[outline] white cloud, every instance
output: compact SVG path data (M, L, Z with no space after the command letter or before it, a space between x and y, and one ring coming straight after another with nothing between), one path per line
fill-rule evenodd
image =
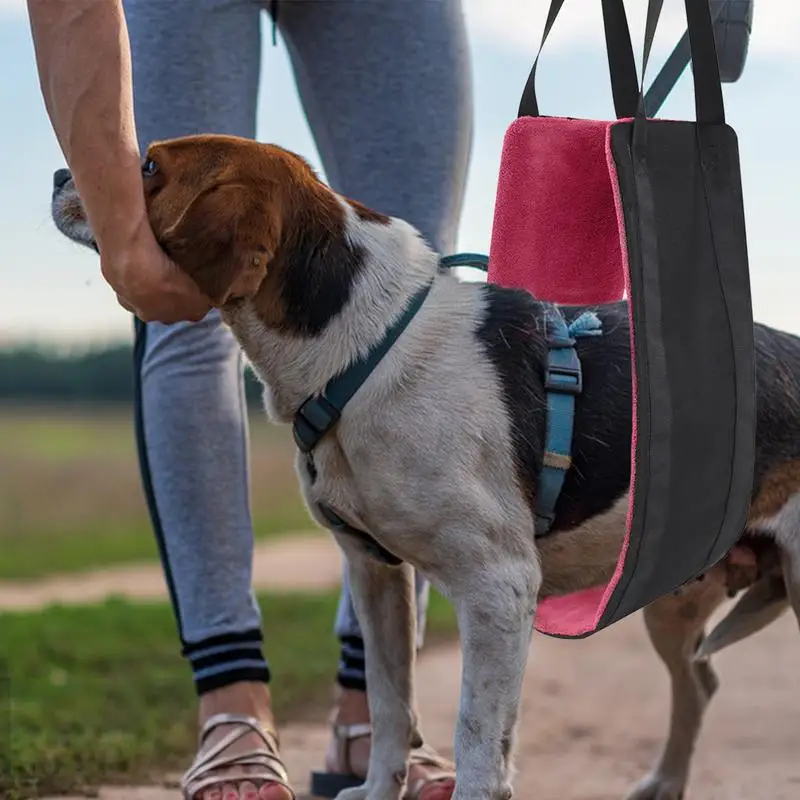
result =
M470 32L476 41L488 39L499 45L534 56L538 48L549 4L546 0L464 0ZM761 56L797 59L800 34L800 3L795 0L770 0L756 4L749 54ZM602 14L600 1L573 0L565 3L546 45L547 53L591 45L602 46ZM663 54L672 49L686 26L683 0L667 0L660 21L654 55ZM643 34L647 3L643 0L628 0L626 4L633 38L638 52Z

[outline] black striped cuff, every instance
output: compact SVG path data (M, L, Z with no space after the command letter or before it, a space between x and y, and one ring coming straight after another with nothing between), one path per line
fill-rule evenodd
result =
M268 683L271 677L269 667L262 651L262 635L259 629L247 632L223 634L209 638L197 643L186 644L181 652L190 662L198 695L241 681L257 681Z
M343 688L362 691L366 691L366 681L364 647L364 641L359 637L348 636L340 638L341 646L340 658L337 672L337 683Z

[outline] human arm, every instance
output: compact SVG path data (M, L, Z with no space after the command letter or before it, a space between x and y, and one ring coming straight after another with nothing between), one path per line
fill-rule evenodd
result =
M121 304L146 321L157 320L166 323L203 318L210 305L191 280L172 263L156 241L147 217L141 171L141 158L134 125L130 48L126 23L120 0L27 0L42 95L51 123L70 169L99 248L103 275L117 294Z

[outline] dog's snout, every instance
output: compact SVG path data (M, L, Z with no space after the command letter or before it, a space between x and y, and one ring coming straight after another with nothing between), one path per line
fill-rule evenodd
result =
M71 178L71 170L64 168L62 168L55 171L53 175L53 188L57 190L63 187Z

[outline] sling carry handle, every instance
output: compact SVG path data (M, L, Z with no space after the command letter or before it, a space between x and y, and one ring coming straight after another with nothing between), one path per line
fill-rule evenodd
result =
M642 79L638 81L629 28L622 0L602 0L605 38L615 110L617 118L645 117L644 90L644 76L662 6L664 0L649 0L643 54ZM684 0L689 34L697 123L725 124L725 117L719 68L710 9L708 0ZM564 0L551 0L540 46L522 94L518 116L540 116L535 90L536 69L543 47L557 17L563 6Z
M615 110L618 118L633 117L637 108L640 89L630 35L623 0L602 0L602 4L605 38ZM538 62L543 48L557 17L563 6L565 0L551 0L540 46L522 94L518 116L540 117L535 90L535 79Z

